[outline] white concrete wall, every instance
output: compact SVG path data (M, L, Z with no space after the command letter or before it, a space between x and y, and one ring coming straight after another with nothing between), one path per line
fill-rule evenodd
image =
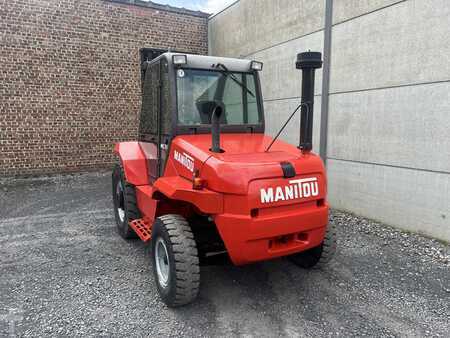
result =
M209 20L209 46L211 54L225 56L245 56L301 36L323 29L324 23L324 1L298 0L245 0L237 2Z
M329 181L329 199L333 207L350 211L402 228L450 241L450 0L333 0L330 76L329 87L327 161ZM210 19L209 26L210 54L252 58L264 62L262 80L268 133L273 134L300 100L300 74L294 67L296 53L310 49L322 51L324 43L325 0L242 0ZM320 143L319 139L322 86L322 74L319 70L316 85L314 136L314 150L318 151ZM293 143L298 143L298 116L285 131L283 138Z
M329 106L328 150L329 199L334 207L351 211L402 228L450 241L450 35L450 2L445 0L367 1L334 0Z
M261 83L263 92L266 123L266 132L271 135L275 134L300 102L301 88L301 72L295 68L296 54L308 50L323 51L323 37L325 0L316 1L304 0L244 0L237 3L210 19L209 24L209 46L210 54L235 57L243 57L264 62L264 67L261 76ZM313 150L319 152L320 111L322 80L322 70L316 71L315 98L314 140L313 145ZM296 118L292 120L280 137L294 144L299 144L299 113Z

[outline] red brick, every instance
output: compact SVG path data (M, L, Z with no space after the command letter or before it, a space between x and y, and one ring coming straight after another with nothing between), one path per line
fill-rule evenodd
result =
M113 160L112 147L115 142L136 139L138 113L140 109L140 90L139 47L171 48L197 53L207 54L207 17L191 12L150 8L101 0L59 0L45 1L9 0L0 5L0 122L0 176L11 176L80 171L112 166Z

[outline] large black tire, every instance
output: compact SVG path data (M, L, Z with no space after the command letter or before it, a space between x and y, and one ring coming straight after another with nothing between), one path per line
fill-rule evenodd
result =
M152 228L152 239L151 246L153 269L158 292L161 298L166 305L170 307L178 307L192 302L198 295L200 283L200 272L198 252L192 231L188 223L182 216L171 214L156 218Z
M140 218L140 213L137 207L135 191L134 186L125 181L125 179L122 167L118 164L116 164L113 170L112 177L112 188L114 211L115 218L118 232L121 237L125 239L137 238L137 235L129 225L130 221Z
M325 267L331 260L334 256L336 251L336 230L334 224L329 224L326 232L324 240L321 245L303 252L289 256L289 259L295 264L300 267L305 269L309 269L313 268L318 269Z

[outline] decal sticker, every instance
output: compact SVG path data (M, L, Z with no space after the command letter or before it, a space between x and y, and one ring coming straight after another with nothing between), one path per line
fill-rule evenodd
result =
M313 178L308 178L292 180L289 181L289 185L283 186L279 186L274 188L270 187L266 189L260 189L260 193L261 203L271 203L275 202L295 199L306 198L314 196L318 196L319 192L318 187L318 181L316 177L311 177Z
M174 150L174 159L190 171L193 172L194 170L194 158L193 158L189 155L183 152L181 153L176 150Z

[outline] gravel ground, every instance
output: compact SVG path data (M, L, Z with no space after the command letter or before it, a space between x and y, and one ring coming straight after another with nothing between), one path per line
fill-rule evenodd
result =
M337 257L327 269L320 271L305 271L282 259L242 267L226 266L202 267L202 285L198 302L179 309L167 309L158 299L151 270L148 248L139 241L125 242L116 233L111 204L110 174L86 174L82 175L0 182L0 337L13 333L22 336L120 336L124 335L149 336L339 336L449 336L450 290L450 246L417 235L401 232L372 221L346 213L333 211L329 219L337 225L339 236Z

